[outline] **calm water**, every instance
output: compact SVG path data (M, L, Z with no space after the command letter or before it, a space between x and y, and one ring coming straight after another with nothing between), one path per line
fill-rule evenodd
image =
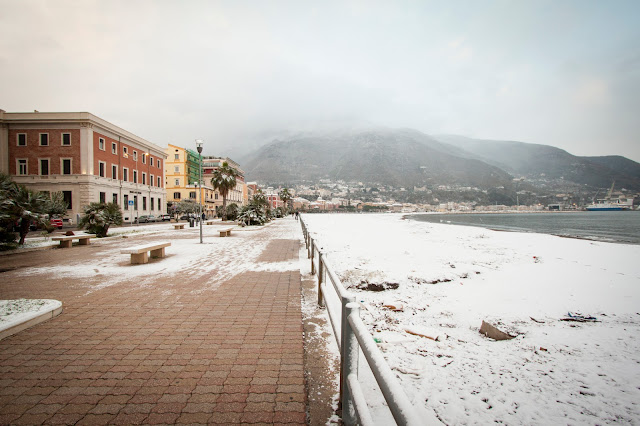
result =
M500 230L543 233L555 235L621 243L640 244L640 211L615 211L613 212L582 212L560 213L531 213L509 214L428 214L407 216L407 219L436 223L448 223L460 225L476 226Z

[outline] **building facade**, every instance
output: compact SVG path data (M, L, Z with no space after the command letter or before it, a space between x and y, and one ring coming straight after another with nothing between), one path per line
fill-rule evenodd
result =
M191 201L202 205L203 211L207 217L211 217L215 215L215 208L217 199L220 198L218 194L203 176L203 183L202 188L198 188L198 182L200 175L200 165L199 154L194 151L169 144L166 152L167 156L165 172L166 180L167 201L171 203L176 203L184 201Z
M228 158L223 158L211 156L203 156L203 177L205 184L210 185L214 170L222 166L224 162L227 162L229 166L238 172L238 176L236 179L236 187L227 193L227 205L234 203L240 207L246 205L248 202L248 193L246 186L244 175L244 171L240 167L238 163ZM215 200L217 205L222 206L223 202L222 198L218 193L218 198Z
M164 149L100 118L88 112L34 113L10 113L0 110L0 171L10 175L14 181L34 190L49 192L62 192L68 205L67 217L74 224L83 212L83 208L91 202L115 202L120 206L125 221L132 221L140 215L151 214L158 215L166 212L166 200L164 170L166 154Z

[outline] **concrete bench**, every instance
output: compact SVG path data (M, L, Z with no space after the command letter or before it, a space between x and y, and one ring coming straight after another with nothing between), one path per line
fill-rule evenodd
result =
M183 223L181 224L175 224L173 225L175 229L176 230L180 229L184 229L185 224Z
M93 235L72 235L70 236L63 236L53 237L52 240L60 242L59 247L62 248L71 248L73 240L78 240L80 245L90 245L90 239L93 238Z
M205 221L205 224L208 225L213 225L214 223L214 221L212 220L209 220Z
M230 227L226 228L222 228L217 230L220 232L220 237L231 236L231 231L233 228L234 227Z
M162 242L158 243L152 243L144 245L136 246L121 250L121 254L131 254L131 264L143 264L148 263L149 256L148 253L150 253L150 257L156 257L161 258L165 257L165 247L171 246L171 242Z

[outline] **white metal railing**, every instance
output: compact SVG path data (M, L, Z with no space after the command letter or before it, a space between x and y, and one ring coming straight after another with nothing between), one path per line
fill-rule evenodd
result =
M359 352L362 351L397 425L416 425L425 424L419 417L387 363L368 330L360 318L360 305L355 302L355 296L346 290L337 276L327 262L326 257L315 238L311 235L301 215L300 219L308 256L311 262L311 274L317 274L318 284L318 305L326 307L340 352L340 398L343 421L346 425L373 425L373 421L358 379ZM332 287L340 300L341 312L337 312L328 301L329 292ZM327 276L332 285L328 287ZM316 271L316 257L318 267Z

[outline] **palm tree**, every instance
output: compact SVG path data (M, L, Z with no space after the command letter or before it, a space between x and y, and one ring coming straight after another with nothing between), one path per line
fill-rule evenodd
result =
M19 231L20 237L19 244L23 245L27 234L28 234L31 222L36 222L43 225L46 222L44 213L48 199L45 194L28 189L22 185L18 185L12 199L8 201L12 204L13 209L17 214L19 222Z
M288 208L288 203L292 198L292 196L288 189L289 188L283 188L279 193L279 197L284 203L285 208L284 206L285 215L287 214Z
M79 220L78 227L82 228L86 227L89 233L95 233L97 237L102 238L107 236L108 230L111 225L122 225L122 214L118 205L114 203L99 203L93 202L83 208L85 215Z
M237 171L229 166L227 162L223 162L222 166L214 170L211 182L213 188L219 191L223 198L223 205L222 210L223 220L226 221L226 199L229 192L235 187L237 182L236 179L239 175Z

